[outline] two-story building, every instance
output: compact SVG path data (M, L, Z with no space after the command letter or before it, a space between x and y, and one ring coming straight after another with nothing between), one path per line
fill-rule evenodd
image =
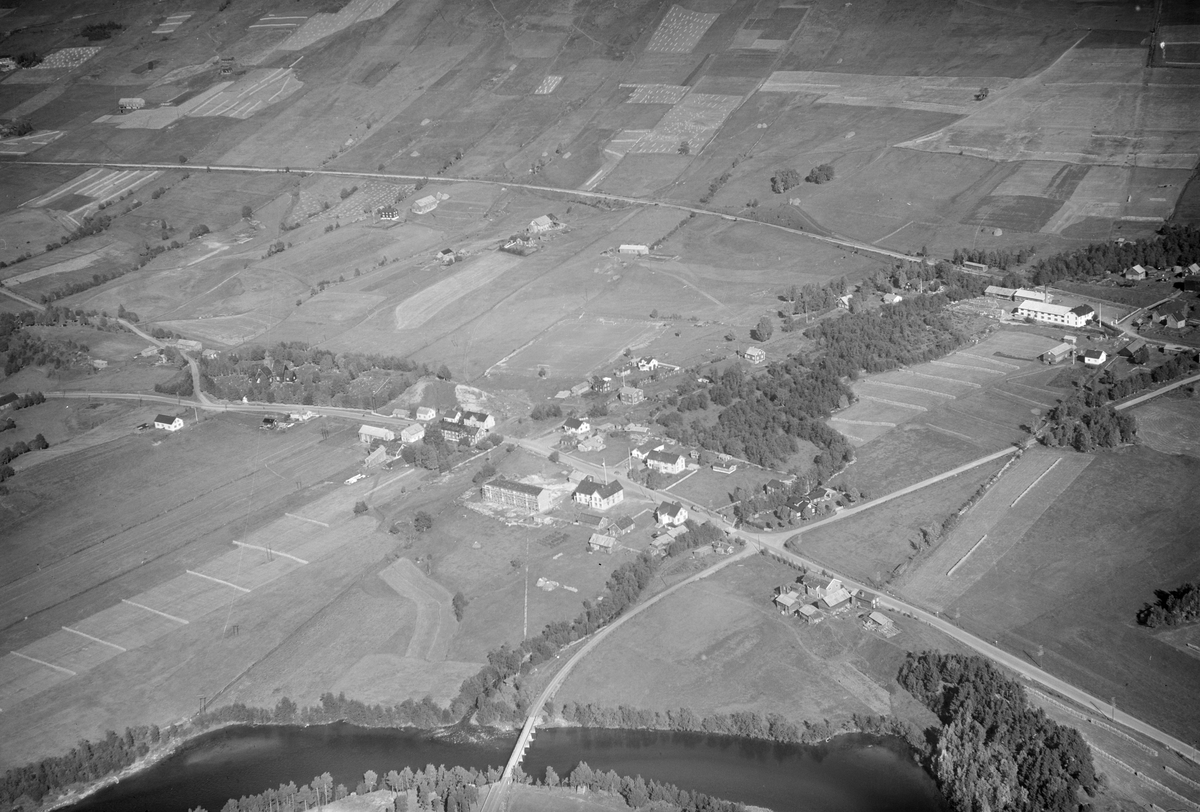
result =
M500 507L519 510L532 513L546 511L552 506L552 492L538 486L497 477L484 484L482 490L484 502Z
M606 510L620 503L624 500L623 486L616 480L606 483L597 482L589 476L579 483L572 495L572 499L577 503L595 510Z

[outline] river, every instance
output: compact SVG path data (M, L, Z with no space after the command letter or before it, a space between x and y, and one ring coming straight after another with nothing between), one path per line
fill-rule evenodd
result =
M784 812L937 812L945 807L931 779L906 754L903 743L849 735L817 747L783 745L705 734L616 730L550 729L540 731L526 758L525 770L540 777L548 764L564 777L581 759L593 767L673 783L681 787ZM363 728L337 724L307 727L229 727L200 736L144 772L110 786L70 808L70 812L185 812L198 806L217 812L229 798L259 793L292 780L300 786L325 771L352 790L369 768L382 777L390 770L421 769L427 764L483 768L505 764L515 737L506 735L477 741L447 740L419 731Z

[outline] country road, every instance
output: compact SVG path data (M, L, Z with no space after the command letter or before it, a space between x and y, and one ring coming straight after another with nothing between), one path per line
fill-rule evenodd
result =
M1097 711L1191 760L1197 761L1192 746L1122 711L1111 712L1106 702L1041 669L1021 658L964 630L943 618L889 594L880 594L880 605L934 627L982 655L1009 668L1027 679ZM785 534L736 532L754 546L813 570L826 572L848 586L878 593L878 589L870 587L785 548L786 542L811 528L831 523L876 507L901 496L909 494L1015 452L1015 447L996 452L824 519L810 521L800 533ZM583 473L600 474L599 468L560 451L560 458ZM669 492L656 492L623 479L622 483L655 498L675 500ZM728 528L728 522L720 515L690 506L692 514L701 514ZM526 447L540 453L547 453L547 444L534 441L517 441ZM579 651L559 674L564 680L566 673L583 655Z
M821 233L763 222L754 218L721 212L679 202L632 197L599 192L560 188L514 182L440 176L435 181L439 183L476 183L530 191L647 206L656 206L694 214L718 217L729 221L750 223L790 233L845 248L909 262L931 261L838 235L832 232ZM423 176L376 172L317 169L294 167L269 167L234 165L205 165L206 171L251 173L256 174L289 172L301 175L316 175L384 180L420 181L428 179ZM179 170L180 164L162 163L129 163L74 161L14 161L9 163L38 166L74 166L84 168L108 167L125 170ZM807 215L803 216L810 222L814 222Z

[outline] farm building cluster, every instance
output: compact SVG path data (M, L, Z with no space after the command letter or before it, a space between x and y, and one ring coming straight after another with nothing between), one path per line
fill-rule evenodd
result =
M866 628L877 630L890 637L898 631L890 618L878 611L878 596L866 590L846 586L837 578L804 573L791 584L776 586L773 592L772 603L784 617L795 617L807 624L817 624L828 618L844 614L857 609L866 611L863 623Z

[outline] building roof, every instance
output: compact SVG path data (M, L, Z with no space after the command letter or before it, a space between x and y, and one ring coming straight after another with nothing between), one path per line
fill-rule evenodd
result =
M610 548L614 546L616 542L615 538L603 534L593 533L588 541L589 545Z
M363 424L359 430L359 434L374 437L387 439L390 436L394 436L394 432L389 429Z
M676 502L668 502L664 501L658 508L656 512L662 515L667 515L674 516L678 515L684 511L683 504Z
M1081 317L1093 317L1095 314L1095 310L1091 307L1087 305L1078 305L1070 309L1071 313Z
M850 599L850 594L845 588L839 585L837 589L827 594L821 599L830 607L836 606Z
M462 415L463 421L470 419L479 422L485 422L490 415L487 413L471 411L464 411Z
M169 416L161 414L158 414L155 419L156 423L172 424L176 420L181 419L176 416Z
M1137 338L1129 343L1129 344L1120 351L1123 353L1132 356L1141 350L1146 347L1146 340L1142 338Z
M647 462L654 461L672 465L676 465L685 458L681 455L659 450L649 451L646 457Z
M597 495L604 499L610 498L612 496L623 491L623 486L616 480L606 483L600 483L589 478L579 483L575 492L587 496Z
M877 611L872 611L868 616L869 619L881 626L887 626L891 624L891 621L888 617Z
M622 386L619 390L619 395L634 394L644 394L640 388L629 386Z
M1057 345L1044 353L1042 355L1049 355L1055 357L1062 357L1070 354L1074 350L1074 346L1072 344L1064 342Z
M816 607L810 604L802 605L798 610L799 613L807 617L811 617L819 613Z
M635 522L633 518L629 516L620 516L613 523L618 529L625 530L629 529L635 526Z
M1159 315L1164 317L1169 316L1179 319L1186 318L1188 307L1186 302L1179 300L1172 300L1161 305L1156 308Z
M564 427L568 429L577 430L583 427L586 423L586 421L573 417L569 417L564 422Z
M797 593L789 591L787 593L776 596L775 602L785 607L789 607L793 606L799 602L799 597Z
M1019 306L1018 310L1057 316L1064 317L1073 312L1071 308L1061 305L1048 304L1040 301L1030 300L1025 300Z
M538 486L534 485L506 479L501 477L497 477L487 482L485 487L488 486L504 490L522 493L535 497L540 496L544 489Z
M1100 360L1104 359L1106 356L1105 350L1089 349L1082 354L1085 359Z
M988 295L1011 299L1017 291L1013 289L994 285L990 285L985 288L985 294Z

